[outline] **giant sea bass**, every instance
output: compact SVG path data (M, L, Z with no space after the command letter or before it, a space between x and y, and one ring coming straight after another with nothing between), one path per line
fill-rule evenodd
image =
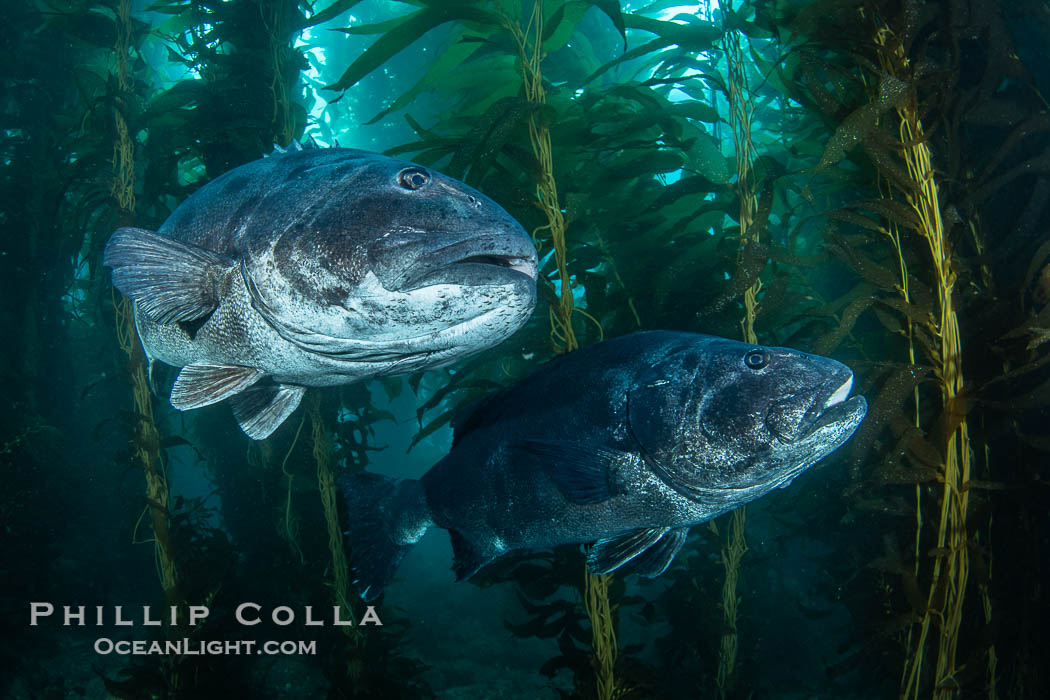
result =
M240 427L253 439L266 438L296 409L307 387L339 385L374 376L408 373L443 365L499 343L519 329L531 314L536 300L537 255L530 237L506 211L481 193L447 176L405 161L357 150L298 148L248 163L208 183L179 206L156 232L135 228L119 228L107 243L103 263L112 268L113 285L135 302L135 323L150 366L157 360L181 368L171 393L171 405L184 411L229 399Z
M868 406L862 396L849 397L854 373L835 360L785 348L757 346L705 335L661 331L636 333L575 351L483 401L455 430L451 452L418 480L397 480L364 471L344 478L341 483L348 510L348 534L359 591L366 600L376 597L391 580L406 551L432 526L449 530L458 581L508 551L593 542L588 554L589 568L598 575L623 568L654 577L666 569L685 542L688 529L791 483L800 473L841 446L863 420Z

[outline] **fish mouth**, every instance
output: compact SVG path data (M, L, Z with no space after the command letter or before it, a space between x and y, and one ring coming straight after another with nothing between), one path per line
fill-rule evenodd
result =
M800 406L797 395L786 398L774 406L767 420L767 424L776 437L786 445L814 439L819 433L833 431L839 427L853 426L846 432L847 438L866 413L866 402L863 396L849 396L853 386L853 372L844 366L835 376L813 391L808 407ZM793 421L788 416L801 414Z
M508 254L482 253L453 260L442 266L409 279L408 283L400 291L411 291L438 284L457 284L467 286L501 285L513 282L516 277L524 277L534 283L539 275L535 254L531 257Z
M400 264L386 272L381 265L376 272L384 287L391 291L408 292L436 285L483 286L500 286L520 284L534 286L538 276L538 258L534 244L524 231L500 230L465 235L446 232L433 232L416 239L417 244L400 244ZM411 247L412 251L406 255L405 247ZM384 241L385 247L391 245Z
M803 421L800 440L810 441L822 434L827 434L837 446L849 437L866 414L867 406L865 398L859 395L851 397L849 395L853 385L853 375L850 371L845 380L828 392L820 393Z

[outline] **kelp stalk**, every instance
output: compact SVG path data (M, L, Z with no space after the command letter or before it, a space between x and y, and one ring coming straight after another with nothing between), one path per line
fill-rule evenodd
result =
M722 696L726 694L732 678L738 648L737 619L738 600L736 591L741 560L747 549L744 529L746 520L745 507L734 510L730 517L730 525L726 543L722 547L721 558L726 574L722 590L722 605L726 627L721 639L719 651L719 661L716 679L716 683Z
M591 626L593 656L591 661L595 671L597 697L601 700L609 700L619 695L614 672L617 656L617 643L608 590L611 579L610 575L598 576L585 570L585 605Z
M549 223L536 229L532 235L539 248L541 231L547 230L553 248L559 283L554 291L558 302L550 308L551 338L555 352L560 354L572 351L579 347L571 322L575 310L571 280L567 267L566 224L559 202L553 168L553 160L549 127L542 119L539 108L546 103L546 93L543 86L541 61L542 55L544 7L542 0L535 0L528 24L524 29L516 18L512 18L501 8L504 26L510 31L518 47L525 96L534 107L529 119L530 144L540 167L537 188L537 200ZM619 694L615 678L616 648L615 628L608 593L611 575L599 576L585 570L584 597L592 632L593 663L596 677L596 688L598 700L610 700Z
M145 473L147 509L150 513L156 564L159 578L169 604L177 601L177 578L170 531L169 508L169 488L160 449L160 437L154 421L151 396L142 349L138 345L132 304L125 296L114 300L118 342L129 357L136 425L135 442L136 458ZM131 0L121 0L118 10L116 53L118 99L114 108L115 132L113 163L115 175L111 192L118 205L122 222L132 223L135 212L135 195L134 144L121 108L125 105L124 96L130 93L129 54L131 30Z
M337 491L334 475L331 468L331 444L320 408L320 395L314 392L309 407L311 422L313 453L317 468L317 478L328 535L329 548L331 553L334 579L334 594L336 602L343 610L347 620L355 621L352 626L343 626L342 630L349 636L358 641L361 633L357 626L349 600L349 567L343 543L342 530L339 525L337 501Z
M535 107L529 119L529 133L532 150L539 163L539 181L537 185L537 202L549 222L532 232L537 247L541 247L541 234L545 230L554 249L559 285L555 291L558 303L550 308L551 336L556 353L571 352L579 347L572 325L575 308L571 287L572 281L567 268L567 252L565 240L566 223L559 201L554 175L550 132L538 109L546 103L546 93L543 84L541 64L542 54L544 9L542 0L535 0L528 26L523 29L519 22L503 14L504 25L512 34L518 46L525 97Z
M752 177L755 148L751 138L751 126L754 106L751 100L744 60L741 49L739 31L729 30L724 33L727 63L730 121L733 133L737 174L736 186L739 202L739 242L738 265L743 263L746 246L757 244L757 233L751 229L758 206ZM726 694L731 682L738 648L738 635L737 626L738 606L737 585L740 565L747 548L745 533L746 507L740 507L732 513L726 541L722 548L721 559L726 573L722 591L722 605L725 623L719 650L719 659L716 682L722 697ZM747 343L757 344L754 324L758 309L758 296L762 286L761 280L757 279L744 293L744 316L741 321L742 336Z
M899 120L899 136L913 190L904 194L920 221L919 234L926 240L936 280L939 316L930 329L940 341L934 359L941 388L942 408L950 429L944 449L944 460L940 476L943 483L933 569L926 609L920 622L918 638L905 664L901 696L918 699L922 683L922 668L931 624L936 620L938 632L933 697L946 699L955 695L958 690L956 657L969 564L966 525L971 458L970 438L965 417L954 415L959 412L964 387L960 332L952 296L955 281L950 250L943 225L937 187L924 129L918 115L917 97L913 87L908 96L897 103L896 110ZM899 40L884 26L877 32L876 39L884 69L894 76L908 67L909 61Z
M306 560L299 541L299 522L293 507L293 498L295 473L287 470L287 463L298 442L305 420L305 413L300 421L294 437L281 463L281 470L286 480L286 493L285 508L281 526L281 535L288 542L289 546L299 559L301 564L305 564Z
M288 146L294 138L294 128L289 87L284 75L285 65L282 20L286 13L282 2L273 1L268 3L261 3L259 8L267 34L267 38L270 50L273 75L270 87L273 99L273 115L271 124L276 143L284 147Z

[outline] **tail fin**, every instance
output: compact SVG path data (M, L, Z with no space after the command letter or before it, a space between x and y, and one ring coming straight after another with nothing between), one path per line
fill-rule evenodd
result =
M351 550L351 567L361 598L367 601L376 598L391 581L399 564L412 545L419 540L432 523L421 482L407 479L400 480L369 472L361 472L340 478L340 487L347 507L349 524L345 534Z

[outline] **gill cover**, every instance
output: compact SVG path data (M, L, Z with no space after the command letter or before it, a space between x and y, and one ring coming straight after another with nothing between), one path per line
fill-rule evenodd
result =
M695 421L700 409L699 402L704 393L702 363L695 352L681 351L671 355L643 374L628 391L627 404L628 427L652 471L670 487L689 499L698 500L712 493L712 489L703 487L703 478L684 450L688 444L706 440Z

